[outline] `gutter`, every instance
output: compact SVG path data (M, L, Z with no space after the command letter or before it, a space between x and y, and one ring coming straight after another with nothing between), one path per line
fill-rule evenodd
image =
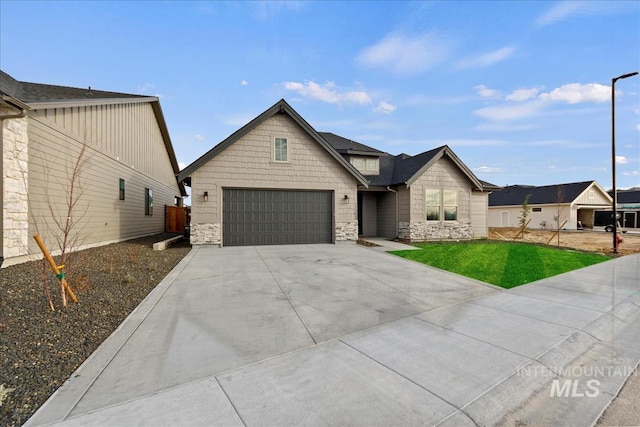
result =
M9 96L2 94L2 104L6 105L10 108L15 109L20 111L19 113L15 114L4 115L0 115L0 122L5 121L3 120L9 119L22 118L26 116L27 110L31 107Z

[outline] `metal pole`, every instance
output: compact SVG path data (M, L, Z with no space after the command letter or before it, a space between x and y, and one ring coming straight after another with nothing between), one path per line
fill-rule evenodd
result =
M612 164L612 181L613 203L613 253L618 253L617 228L617 202L616 179L616 160L615 137L615 83L618 79L613 77L611 88L611 98L612 102L611 111L612 114L611 119L612 120L611 131Z
M616 179L615 132L615 84L617 80L623 79L637 75L639 72L634 72L617 76L619 77L612 78L611 93L612 104L611 108L612 116L611 118L612 122L611 130L612 160L612 181L613 203L613 253L618 253L617 226L617 200Z

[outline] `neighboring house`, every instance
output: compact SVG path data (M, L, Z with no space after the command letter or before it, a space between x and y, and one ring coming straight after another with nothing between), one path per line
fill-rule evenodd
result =
M640 188L636 187L626 190L617 190L617 210L620 226L626 229L636 229L640 228ZM612 210L608 210L600 213L596 217L596 225L600 225L604 226L614 223L612 222L613 214ZM612 198L612 192L610 189L608 193Z
M61 232L54 222L66 219L74 166L81 157L74 191L73 230L73 249L95 246L164 231L164 205L180 204L186 193L175 177L179 169L158 98L86 89L22 82L0 71L0 113L2 145L2 200L3 212L0 222L1 255L7 265L42 256L32 236L38 231L52 253L56 253Z
M479 180L448 147L444 146L415 156L402 155L394 156L333 134L316 132L286 101L281 100L223 141L179 173L178 178L192 188L191 242L195 244L213 244L227 246L264 244L325 243L357 240L358 236L377 236L414 241L487 237L488 192L498 188Z
M595 181L580 182L541 186L514 185L504 187L501 191L490 194L489 199L489 227L519 227L519 219L522 215L522 205L528 195L528 204L531 209L528 217L531 221L528 228L555 229L559 227L569 230L575 230L581 228L594 228L596 212L612 208L612 199L602 187Z

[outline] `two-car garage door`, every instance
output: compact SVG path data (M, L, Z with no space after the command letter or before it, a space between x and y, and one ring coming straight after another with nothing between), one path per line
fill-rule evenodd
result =
M223 196L223 246L331 243L333 238L332 214L333 210L333 191L242 189L224 189Z

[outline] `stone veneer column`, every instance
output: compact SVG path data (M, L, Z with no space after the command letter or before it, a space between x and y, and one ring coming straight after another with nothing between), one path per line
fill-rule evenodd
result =
M28 186L28 136L27 129L28 117L16 119L9 119L2 121L2 140L3 202L3 255L5 259L28 254L29 230L29 207L27 190Z
M358 223L357 221L351 222L335 223L335 242L344 241L357 241L358 237Z
M222 244L221 237L221 223L207 223L201 224L195 223L197 224L191 224L190 233L190 240L191 244L207 244L220 245Z

